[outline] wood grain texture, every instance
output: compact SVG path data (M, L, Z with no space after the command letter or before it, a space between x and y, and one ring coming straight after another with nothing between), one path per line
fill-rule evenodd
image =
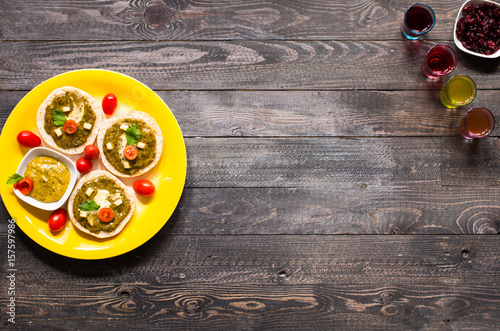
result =
M104 324L114 328L169 328L187 329L222 328L266 329L287 328L295 329L365 328L385 330L407 328L413 329L470 328L494 329L500 320L499 310L500 294L497 283L500 276L499 249L496 238L491 236L274 236L272 240L262 240L262 236L176 236L160 234L142 247L120 257L99 261L74 260L55 255L36 245L23 235L18 235L18 271L16 275L18 311L17 323L7 326L13 329L30 326L39 329L63 327L73 329ZM6 261L5 250L0 252L2 264ZM2 308L7 306L2 297Z
M157 93L167 104L174 115L185 137L286 137L301 136L308 137L321 136L350 137L379 137L443 136L458 137L456 127L468 108L463 107L452 111L445 109L438 100L437 91L420 91L415 91L158 91ZM2 127L17 103L25 96L26 92L14 92L0 91L0 126ZM496 105L500 103L500 94L493 90L482 90L474 101L474 105L481 105L491 109L496 118L500 118L500 114ZM497 127L490 136L498 136L500 131Z
M148 284L112 284L92 285L80 283L55 287L43 286L28 286L18 298L23 302L19 309L22 314L15 324L7 325L6 330L31 328L39 330L63 329L68 330L94 329L183 330L345 330L495 330L500 322L498 307L500 300L499 293L488 286L454 284L450 285L434 286L417 282L413 284L401 283L379 286L373 284L345 285L326 284L322 285L271 285L203 283L195 286L174 284L155 286Z
M430 82L421 74L420 64L425 53L435 43L429 42L416 43L396 41L242 41L208 42L155 42L151 41L137 42L3 42L0 51L0 90L29 90L50 77L72 70L90 68L114 70L132 76L154 89L163 90L221 90L255 89L274 90L292 89L297 90L311 89L316 90L440 90L443 82ZM498 71L498 60L478 61L459 52L458 56L460 65L453 74L468 74L475 80L479 88L498 89L500 84L494 73Z
M496 188L489 188L445 187L434 186L424 190L419 187L411 186L406 188L374 187L361 184L355 189L298 189L244 188L216 190L212 189L186 189L177 210L167 224L168 232L174 234L221 234L228 235L251 234L271 235L282 234L446 234L500 234L500 190Z
M87 1L83 2L51 1L51 3L34 1L4 1L0 19L0 38L7 40L139 40L147 39L166 40L289 39L315 39L319 40L332 39L342 40L357 39L401 39L400 27L405 10L411 3L396 1L378 1L358 0L345 2L341 0L329 1L301 1L297 0L247 1L189 1L185 0L169 1L152 0L148 1ZM426 35L426 39L444 39L451 40L454 21L461 3L454 1L433 1L427 2L435 11L438 24Z
M204 188L186 188L176 211L166 225L164 231L172 234L213 235L239 235L243 234L266 235L297 234L303 235L320 234L430 234L452 235L469 234L500 234L500 188L484 187L480 190L474 187L450 187L430 186L426 189L417 186L401 187L379 187L363 184L353 188L330 188L308 189L282 188L226 188L222 189ZM4 205L0 202L0 220L11 219ZM7 233L6 221L0 224L0 233Z
M289 284L334 284L340 281L345 285L372 283L382 285L396 282L406 284L417 282L433 285L458 284L492 285L499 281L500 273L498 236L456 235L452 236L430 235L407 235L403 236L371 235L346 236L334 235L290 235L270 236L254 235L227 236L219 235L172 235L162 230L144 245L133 251L114 258L92 261L72 259L57 255L39 246L17 229L16 236L16 278L20 288L45 282L49 286L62 286L72 283L102 284L111 283L147 283L160 285L173 283L188 284L214 283ZM3 268L7 269L6 249L0 254ZM5 239L7 234L1 234L0 238ZM491 291L499 291L497 286Z

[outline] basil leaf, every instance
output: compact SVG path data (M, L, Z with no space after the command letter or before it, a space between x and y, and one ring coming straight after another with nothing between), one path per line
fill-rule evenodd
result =
M94 211L99 209L101 207L93 200L88 200L84 203L79 205L78 208L83 211Z
M57 126L63 126L66 120L66 118L62 110L58 109L53 109L52 112L54 123Z
M16 173L12 175L8 178L7 183L9 185L15 184L16 183L25 177L19 175Z
M127 129L125 133L127 141L127 145L133 145L137 143L142 137L142 135L136 124L134 124Z

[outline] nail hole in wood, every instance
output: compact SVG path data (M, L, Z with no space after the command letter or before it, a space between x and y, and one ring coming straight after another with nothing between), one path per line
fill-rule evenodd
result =
M470 252L468 250L464 249L465 250L462 250L461 254L462 258L467 259L470 257Z
M288 276L288 272L287 274L286 270L282 270L278 272L278 276L281 278L287 278Z

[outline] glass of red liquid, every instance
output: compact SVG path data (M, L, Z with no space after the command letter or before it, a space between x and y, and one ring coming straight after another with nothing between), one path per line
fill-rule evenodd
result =
M455 68L457 63L457 59L455 51L450 47L446 45L436 45L430 49L426 56L421 65L422 71L425 76L431 79L435 79L439 78L444 75L451 73Z
M462 119L460 123L458 128L458 132L466 139L483 138L489 135L493 131L495 124L495 119L492 113L487 109L483 107L476 107L471 109L470 109Z
M431 7L425 4L419 3L415 3L409 7L406 11L404 16L404 20L401 29L402 35L406 38L410 40L415 40L419 39L422 35L430 31L433 27L435 23L435 16L434 12Z

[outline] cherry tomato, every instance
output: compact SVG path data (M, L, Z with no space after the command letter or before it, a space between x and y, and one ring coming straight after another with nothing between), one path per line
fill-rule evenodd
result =
M100 152L98 148L94 145L87 145L84 149L84 156L89 160L94 160L98 158L99 158L99 154Z
M54 232L57 232L61 230L65 227L66 221L66 212L64 209L60 208L56 210L50 215L50 216L48 220L48 225L50 230Z
M135 192L141 196L145 197L149 197L153 195L155 191L155 186L152 182L148 180L142 179L143 180L138 180L133 183L133 188Z
M32 148L37 147L41 145L41 139L35 134L30 131L24 130L17 135L17 139L18 143L24 146Z
M123 153L126 159L130 160L134 160L137 156L137 150L134 146L130 145L128 145L124 148Z
M69 120L66 120L63 126L63 130L68 134L72 134L76 132L77 128L77 122L71 119L67 119Z
M91 170L92 166L92 163L86 158L84 157L80 157L82 158L77 159L76 163L76 167L79 172L82 173L87 173Z
M104 208L99 209L98 214L98 218L103 222L109 222L113 219L114 215L112 209L106 207L102 207Z
M113 114L117 106L117 99L115 95L111 93L109 93L103 98L102 103L102 108L104 113L108 115L109 115Z
M31 178L27 177L26 177L17 182L17 188L23 195L27 195L32 191L33 187L33 181Z

